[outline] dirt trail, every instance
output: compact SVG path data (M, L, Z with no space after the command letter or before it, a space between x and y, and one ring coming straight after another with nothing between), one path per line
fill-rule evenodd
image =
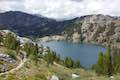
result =
M0 72L0 76L3 75L10 74L8 73L13 73L23 67L25 62L28 60L26 59L28 58L24 57L24 59L21 59L20 63L17 67L5 72L1 73ZM25 53L24 55L25 56Z

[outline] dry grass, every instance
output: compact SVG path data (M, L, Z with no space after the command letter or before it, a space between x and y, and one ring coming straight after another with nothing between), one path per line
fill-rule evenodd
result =
M43 75L41 76L46 76L47 80L49 80L52 75L56 75L62 79L63 80L109 80L109 78L104 76L97 76L95 72L93 71L88 71L81 69L69 69L65 67L57 65L52 65L48 67L45 61L42 60L41 63L40 61L38 66L34 65L34 62L30 61L27 62L24 66L24 67L17 71L13 74L12 75L17 77L17 80L35 80L35 76L37 75L39 76ZM80 75L80 78L76 79L72 79L72 73L76 73ZM38 78L40 79L38 80L44 80L42 79ZM118 78L117 78L118 80L120 79Z
M43 60L42 60L36 65L33 61L29 60L25 63L24 67L23 67L14 73L13 74L5 75L1 77L0 76L0 80L45 80L49 80L50 79L52 75L56 75L63 80L110 80L109 78L105 76L97 76L95 72L90 70L78 69L70 69L60 65L56 64L48 66L47 67L47 63ZM75 73L81 76L79 77L81 78L76 79L72 79L72 74ZM5 52L9 50L3 47L0 47L0 52ZM119 74L114 76L116 77L114 79L110 79L113 80L120 80ZM38 78L36 79L36 75ZM46 77L47 79L44 78Z

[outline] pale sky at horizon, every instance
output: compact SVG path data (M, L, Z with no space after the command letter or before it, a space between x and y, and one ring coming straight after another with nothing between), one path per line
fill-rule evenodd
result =
M101 14L115 16L120 16L120 0L0 0L0 12L11 11L11 10L14 11L21 11L32 14L37 14L42 15L49 18L60 19L71 19L76 17L85 16L83 15L97 14Z

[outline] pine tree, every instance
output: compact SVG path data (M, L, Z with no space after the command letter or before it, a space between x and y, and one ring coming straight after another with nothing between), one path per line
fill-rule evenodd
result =
M110 47L105 55L105 60L104 60L105 62L104 66L105 64L105 73L110 76L111 76L113 72L112 59L111 54L111 50Z
M71 68L73 68L73 65L74 63L72 59L68 57L65 58L65 63L64 63L66 67Z
M27 53L27 56L29 56L31 52L30 50L31 50L29 42L28 44L27 42L24 46L23 50Z
M78 59L76 62L75 60L73 67L76 68L80 68L81 66L80 61Z
M93 68L94 68L97 73L100 74L111 76L113 73L113 66L112 62L114 62L112 60L111 51L109 48L106 53L107 54L103 54L101 51L99 54L98 60L96 64L95 64Z
M95 66L95 69L98 74L104 74L105 73L104 70L104 54L101 52L100 51L97 63Z
M56 55L56 57L55 61L59 63L61 61L60 56L61 55Z
M120 73L120 50L116 50L115 54L114 52L113 64L114 72L116 73Z
M4 40L4 46L8 48L9 49L18 50L20 46L20 42L16 40L16 38L13 34L9 33L10 34L7 34Z
M3 38L0 34L0 44L3 40Z

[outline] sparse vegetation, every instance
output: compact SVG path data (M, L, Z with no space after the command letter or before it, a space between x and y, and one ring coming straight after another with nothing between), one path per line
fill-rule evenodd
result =
M16 38L13 34L9 33L10 34L7 34L3 41L5 47L9 49L18 50L19 50L20 46L20 42L16 40Z
M2 37L0 37L1 39L0 43L2 42L4 43L1 50L5 51L6 53L7 54L11 56L11 58L15 59L16 60L18 55L17 52L21 49L27 53L27 58L28 60L22 68L14 73L15 74L9 74L6 76L0 77L1 80L36 80L47 80L51 78L51 76L55 74L56 75L61 79L59 80L75 80L73 79L72 78L72 74L75 73L81 76L75 79L76 80L96 80L106 80L110 78L104 75L112 76L110 75L116 75L118 73L120 73L120 62L119 64L120 58L120 50L117 50L115 53L117 54L115 55L112 54L112 50L110 49L105 53L100 52L99 55L97 63L93 66L93 72L92 70L86 70L82 69L80 62L81 61L75 61L71 58L70 57L62 58L54 52L50 50L50 48L49 47L48 53L44 54L40 54L38 45L34 43L27 43L21 48L20 49L20 45L19 41L16 40L16 37L11 34L8 34L7 37L4 38L4 42ZM0 63L2 65L5 63L1 62ZM118 79L119 79L119 77L115 77ZM54 63L55 61L55 65ZM49 64L49 68L48 66ZM95 71L94 73L94 69Z
M67 57L63 59L59 56L61 55L57 55L55 52L51 51L48 47L49 51L49 52L43 55L43 58L46 62L47 60L48 65L51 64L53 64L55 62L58 64L62 65L68 68L80 68L81 66L80 61L74 61L72 58L68 57Z
M109 48L106 54L103 54L102 51L99 55L99 57L96 65L94 65L94 67L95 71L99 74L107 75L111 76L113 73L113 67L112 63L111 52Z
M12 58L16 60L17 58L17 56L16 58L17 54L12 52L7 52L8 55Z
M105 54L101 52L100 52L98 60L96 64L94 65L93 66L94 71L95 70L97 74L102 75L106 75L110 76L115 74L116 73L120 73L120 66L119 62L120 58L120 51L119 53L120 50L116 50L114 51L116 52L112 53L111 49L108 49L108 50Z

